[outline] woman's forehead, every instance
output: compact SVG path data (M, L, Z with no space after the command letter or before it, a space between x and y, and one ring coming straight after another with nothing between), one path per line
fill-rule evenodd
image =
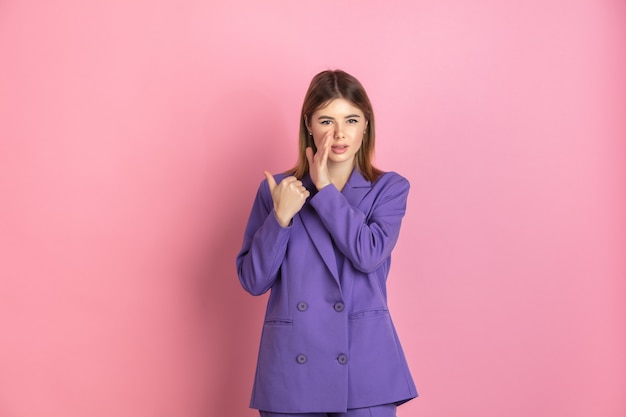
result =
M313 114L325 113L323 114L330 113L338 115L350 115L354 114L363 115L362 110L350 101L343 98L337 98L328 101L318 108Z

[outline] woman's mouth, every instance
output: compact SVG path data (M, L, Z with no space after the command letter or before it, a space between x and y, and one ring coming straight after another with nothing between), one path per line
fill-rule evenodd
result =
M337 154L341 154L346 152L348 148L348 145L335 145L331 147L332 151Z

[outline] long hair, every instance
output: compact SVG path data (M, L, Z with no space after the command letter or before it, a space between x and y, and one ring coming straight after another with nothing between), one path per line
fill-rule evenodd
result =
M312 138L308 133L306 121L311 119L314 112L327 105L330 101L340 98L347 100L362 111L367 122L368 122L361 146L355 156L355 166L368 181L373 182L383 173L372 165L375 142L375 123L372 105L364 88L356 78L341 70L327 70L316 75L312 80L304 98L300 116L298 162L288 173L300 179L310 171L305 148L312 147L315 151L315 146Z

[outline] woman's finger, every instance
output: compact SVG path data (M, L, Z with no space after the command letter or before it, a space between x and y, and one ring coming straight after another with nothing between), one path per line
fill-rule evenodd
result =
M267 180L269 186L270 192L273 192L277 185L275 180L271 173L267 171L264 171L264 174Z

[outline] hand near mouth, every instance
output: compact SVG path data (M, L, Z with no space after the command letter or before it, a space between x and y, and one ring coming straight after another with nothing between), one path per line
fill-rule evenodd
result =
M312 147L306 147L306 155L309 165L309 172L312 181L318 190L320 190L328 185L332 183L330 179L327 163L330 150L333 138L333 132L327 132L323 139L321 146L314 155Z

